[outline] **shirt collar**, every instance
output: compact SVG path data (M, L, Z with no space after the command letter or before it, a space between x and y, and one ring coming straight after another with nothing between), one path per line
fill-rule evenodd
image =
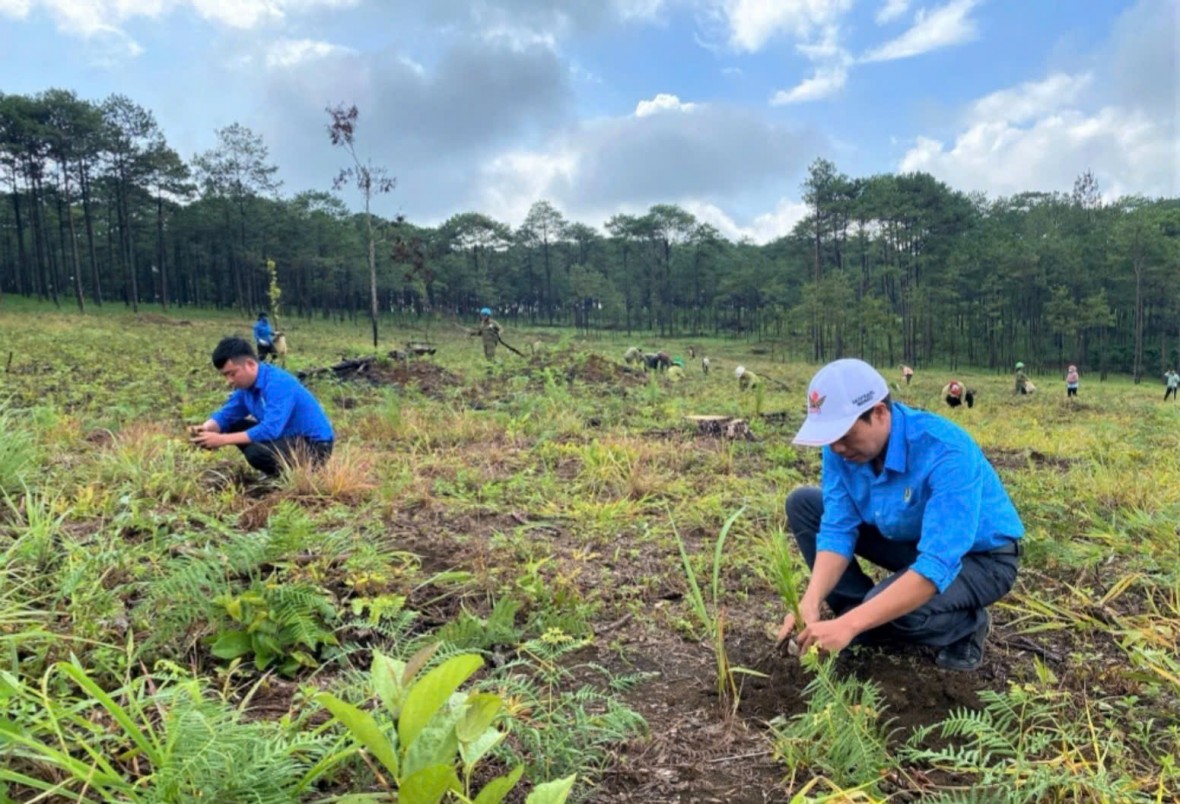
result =
M906 423L906 411L904 406L894 403L891 407L891 430L884 463L884 468L897 473L905 473L907 464Z
M259 367L257 376L254 384L251 389L253 392L262 392L267 386L269 381L271 370L270 365L264 362L259 362Z

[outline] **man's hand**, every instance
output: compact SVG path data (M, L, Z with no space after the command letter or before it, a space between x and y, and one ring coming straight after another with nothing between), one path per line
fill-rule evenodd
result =
M807 626L800 635L799 640L800 653L806 653L813 645L825 653L836 653L846 647L859 633L854 627L849 625L843 618L837 618L833 620L812 623Z
M208 430L197 429L192 435L190 439L193 444L205 449L214 450L224 446L228 443L225 435Z
M810 623L819 623L821 618L819 606L811 604L805 600L800 602L800 615L803 621L797 624L793 613L788 613L785 617L777 635L777 644L781 645L792 633L797 625L804 628Z

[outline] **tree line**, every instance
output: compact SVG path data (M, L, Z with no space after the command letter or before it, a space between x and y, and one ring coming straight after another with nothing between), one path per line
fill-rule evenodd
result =
M648 339L710 333L771 342L783 353L819 361L855 354L877 362L1007 367L1017 360L1048 369L1076 362L1083 370L1151 375L1180 362L1180 199L1104 198L1091 173L1081 173L1071 193L1030 192L995 199L956 191L926 173L849 178L824 158L814 161L801 188L809 212L788 235L766 245L732 241L678 205L657 204L641 215L613 215L601 229L568 219L550 202L538 200L517 228L479 212L462 212L433 227L369 212L373 195L395 190L391 174L360 159L354 147L359 115L355 108L330 108L325 147L344 146L351 163L330 185L360 189L364 212L352 212L339 196L325 189L284 194L263 138L238 123L216 131L216 147L186 160L170 148L152 113L121 94L94 102L57 88L35 95L0 94L0 293L37 297L60 305L189 306L262 310L268 303L268 261L274 261L287 315L352 317L370 313L376 342L378 319L465 315L489 305L500 318L521 323L626 330Z

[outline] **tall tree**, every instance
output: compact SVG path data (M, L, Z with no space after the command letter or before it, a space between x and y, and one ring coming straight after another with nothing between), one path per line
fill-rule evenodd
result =
M73 91L49 90L37 98L45 106L50 156L57 163L60 179L61 194L69 235L69 248L72 272L72 284L79 310L85 312L82 279L82 268L73 206L74 201L71 177L90 154L102 126L102 118L94 104L80 100ZM91 259L93 259L93 239L90 243Z
M169 259L165 236L165 213L167 205L176 205L190 197L196 189L189 182L191 175L190 169L173 149L162 143L145 155L147 180L155 200L157 245L154 276L158 276L160 283L158 293L162 309L167 311L170 297L169 278Z
M674 302L673 277L673 258L682 246L689 242L697 225L695 217L677 205L653 205L640 221L649 242L649 256L652 262L653 299L657 301L659 330L662 335L672 335L674 328L673 308Z
M164 139L151 112L137 105L124 95L111 95L103 104L105 155L109 163L114 192L114 204L117 217L119 238L118 251L125 275L128 302L136 312L140 298L139 267L136 257L133 205L147 194L144 184L147 173L147 155L163 146Z
M605 227L616 243L620 269L619 274L623 287L623 292L627 334L631 333L634 324L633 313L642 303L642 295L637 290L633 257L637 243L642 236L640 222L637 217L624 214L616 214L607 221Z
M553 248L555 243L563 239L567 222L561 213L548 201L538 201L532 205L520 229L523 242L529 247L540 251L545 280L543 305L550 325L554 324L555 306L555 298L553 286Z
M368 258L370 289L370 313L374 349L378 344L378 308L376 250L371 203L374 196L392 192L396 185L396 180L386 168L373 165L371 159L361 160L357 154L355 138L359 112L355 105L346 108L342 105L326 108L331 121L327 127L332 146L344 148L354 164L342 169L333 182L333 187L337 190L352 182L360 192L363 200L368 247Z
M269 161L269 151L261 137L237 122L216 131L218 146L195 157L193 161L197 180L206 196L223 201L226 211L226 222L236 228L237 254L230 257L239 303L254 308L259 297L259 285L262 275L263 253L250 251L248 235L251 227L249 207L251 201L263 196L275 196L282 184L275 176L278 168Z

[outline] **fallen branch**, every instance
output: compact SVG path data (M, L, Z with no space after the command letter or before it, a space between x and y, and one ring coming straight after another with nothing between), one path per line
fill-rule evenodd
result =
M621 627L630 621L633 617L633 613L627 613L626 615L602 627L594 629L596 635L601 635L615 630Z
M996 637L1007 646L1013 648L1036 654L1043 659L1059 664L1064 661L1064 657L1024 637L1006 637L996 633Z
M375 356L362 357L364 358L345 359L335 365L302 371L297 374L298 379L303 380L309 377L332 373L339 379L349 379L368 371L376 360Z

